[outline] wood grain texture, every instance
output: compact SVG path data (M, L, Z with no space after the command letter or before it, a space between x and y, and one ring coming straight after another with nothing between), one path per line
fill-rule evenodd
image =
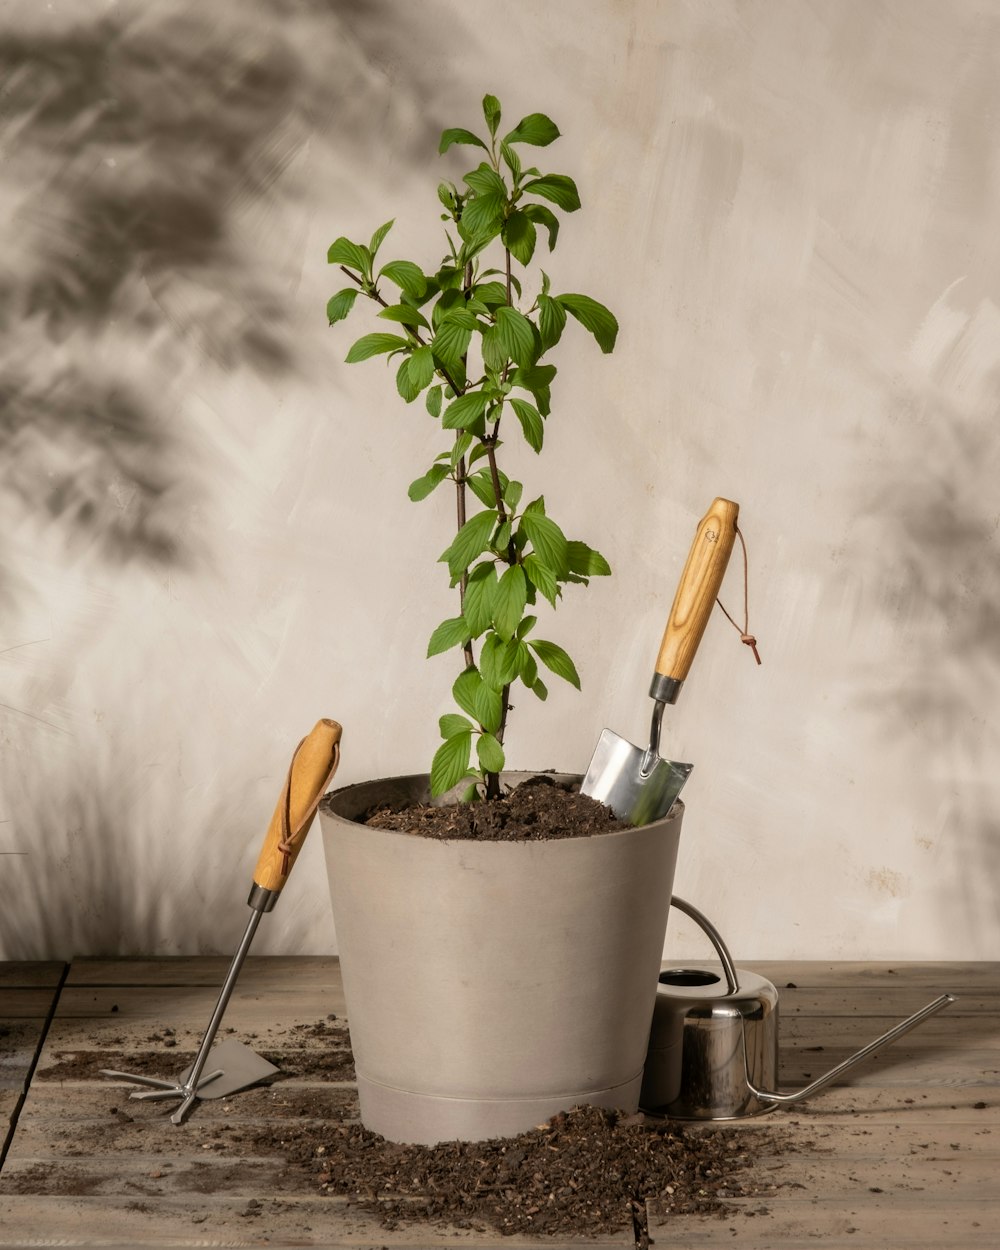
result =
M353 1122L358 1110L352 1081L296 1077L201 1105L183 1129L170 1125L162 1107L125 1101L127 1087L98 1078L103 1055L161 1051L165 1072L194 1044L215 994L220 961L87 961L72 970L23 1108L0 1181L0 1246L51 1244L149 1247L175 1245L426 1246L569 1247L570 1242L413 1225L390 1230L342 1199L290 1193L282 1180L281 1127L313 1122L319 1094L332 1122ZM996 965L872 965L773 963L755 966L779 985L781 997L781 1077L786 1086L814 1076L926 1000L940 984L969 995L964 1016L950 1017L958 1003L810 1102L739 1124L779 1144L773 1154L764 1144L757 1164L758 1196L733 1201L733 1213L721 1219L675 1215L664 1203L649 1203L648 1224L654 1243L684 1248L738 1245L744 1250L776 1250L820 1243L831 1250L976 1250L1000 1244L1000 1054L995 1033L1000 1015ZM260 1050L325 1046L304 1032L343 1001L336 960L251 960L226 1025ZM81 1050L93 1057L93 1077L61 1078L54 1066ZM266 1130L270 1152L247 1155L236 1139L246 1129ZM633 1245L633 1230L623 1226L621 1237L573 1243L598 1248ZM728 1132L728 1125L713 1125L692 1132Z
M283 789L274 811L253 876L256 886L278 893L286 882L311 826L319 802L333 778L339 762L342 726L329 718L320 720L296 748Z
M60 961L1 961L0 966L0 990L54 987L58 985L65 969L65 964Z
M730 557L735 539L739 504L716 497L699 523L674 598L661 643L655 667L656 674L682 681L687 677L713 609Z

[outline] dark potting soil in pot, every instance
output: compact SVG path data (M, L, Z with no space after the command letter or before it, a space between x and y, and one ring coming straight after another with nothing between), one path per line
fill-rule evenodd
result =
M623 825L612 812L600 802L580 793L578 787L567 785L541 773L526 781L499 799L437 806L425 804L402 807L379 807L367 813L364 822L370 826L444 840L465 839L511 841L587 837L620 829Z

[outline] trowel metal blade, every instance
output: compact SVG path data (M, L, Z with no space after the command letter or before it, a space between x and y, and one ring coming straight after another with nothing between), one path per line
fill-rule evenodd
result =
M206 1072L222 1069L221 1075L199 1087L197 1093L198 1099L218 1099L279 1074L280 1069L245 1045L231 1038L214 1046L209 1053L205 1068ZM181 1087L186 1086L191 1071L189 1067L178 1081Z
M621 819L635 826L645 825L666 815L678 796L694 765L670 761L654 755L651 763L648 751L639 748L609 729L603 729L580 791L604 803Z

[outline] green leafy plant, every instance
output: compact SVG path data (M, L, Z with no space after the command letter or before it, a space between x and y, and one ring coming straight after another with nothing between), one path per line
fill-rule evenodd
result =
M584 542L567 539L539 494L524 503L523 483L510 479L499 466L500 430L515 426L535 453L541 452L557 368L547 360L572 317L594 336L603 353L613 351L619 325L610 310L585 294L554 294L547 273L530 269L541 228L551 251L556 245L562 213L576 212L581 202L572 177L523 166L519 148L547 146L560 136L555 123L542 113L531 113L500 138L501 103L489 94L483 99L486 139L460 127L443 131L439 153L459 144L480 149L486 156L457 184L443 181L438 188L448 252L432 274L411 260L376 260L394 221L382 225L366 244L338 237L327 256L353 283L330 298L326 311L331 325L350 315L360 294L380 306L378 317L393 328L365 334L347 352L349 364L382 355L397 362L396 385L402 399L411 404L423 394L427 411L452 441L408 488L411 500L423 500L446 480L454 484L457 533L441 557L459 594L459 613L438 625L428 641L428 657L457 648L462 666L451 690L459 710L439 718L442 741L431 764L431 792L437 796L467 778L466 798L499 796L512 685L518 682L543 701L548 695L538 665L579 688L576 664L559 644L534 636L538 596L555 607L567 582L586 585L591 577L611 573L606 559Z

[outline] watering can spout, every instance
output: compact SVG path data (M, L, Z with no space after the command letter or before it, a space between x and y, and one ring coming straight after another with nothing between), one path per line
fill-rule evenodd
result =
M712 967L690 966L660 972L640 1101L643 1108L681 1120L724 1120L756 1115L805 1100L833 1083L838 1077L955 1001L955 997L946 992L798 1091L778 1093L778 993L771 982L757 974L736 967L719 931L698 909L674 895L671 905L691 918L712 941L721 964L721 977Z
M845 1072L854 1067L876 1051L892 1043L917 1026L955 1001L955 996L945 993L874 1040L801 1090L787 1093L772 1092L756 1088L750 1078L747 1062L745 1037L744 1033L744 1064L747 1070L747 1086L750 1092L762 1102L775 1105L789 1105L805 1100L831 1084Z

